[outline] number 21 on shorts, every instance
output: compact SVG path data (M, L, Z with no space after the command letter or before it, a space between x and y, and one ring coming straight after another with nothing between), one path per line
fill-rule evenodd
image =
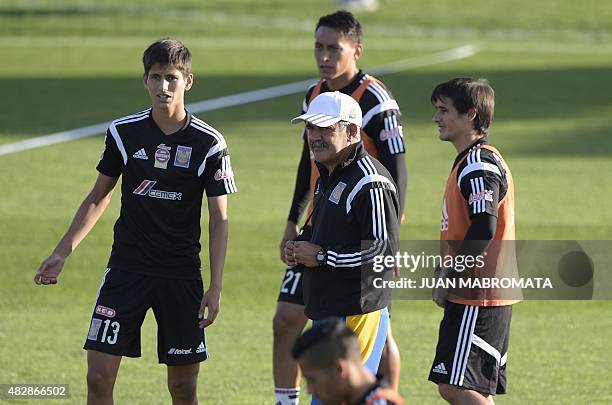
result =
M282 284L281 289L281 293L288 293L294 295L300 279L302 274L303 273L291 271L293 270L288 270L286 273L286 277ZM289 289L289 284L291 286Z

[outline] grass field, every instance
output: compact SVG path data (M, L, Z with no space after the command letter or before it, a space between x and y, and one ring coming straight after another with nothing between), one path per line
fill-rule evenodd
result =
M612 239L612 182L608 179L612 169L612 27L612 2L590 0L578 2L532 1L381 0L378 12L358 15L365 27L365 53L360 65L365 69L467 44L478 45L478 54L465 60L427 66L382 77L392 90L403 111L409 182L406 213L409 221L401 229L403 239L437 239L441 197L454 149L438 141L428 97L434 85L457 75L487 76L496 91L496 117L491 141L503 151L516 179L517 229L519 239ZM148 99L141 83L141 53L148 44L161 36L178 36L193 52L196 84L187 101L191 102L306 79L316 75L312 54L312 31L318 16L334 10L333 0L288 1L167 1L5 0L0 5L0 87L6 95L0 99L0 145L109 120L147 107ZM119 210L118 194L94 230L70 258L58 286L43 289L32 284L33 272L55 245L93 181L103 137L99 136L1 156L0 243L0 383L70 383L72 403L85 403L85 352L81 349L89 323L90 311L112 243L112 227ZM300 148L299 129L288 122L299 110L301 93L198 115L220 130L229 143L240 193L230 198L230 238L220 318L207 332L212 358L202 366L199 390L201 404L263 404L272 402L271 352L271 321L283 269L276 248L286 219ZM525 302L515 307L509 361L509 394L496 400L501 404L561 404L612 403L612 367L607 359L612 331L612 301ZM394 302L394 330L403 358L401 393L411 404L441 403L434 385L426 381L434 350L441 312L429 301ZM143 359L124 359L115 389L117 404L169 404L164 367L156 365L156 332L153 317L148 315L143 331Z

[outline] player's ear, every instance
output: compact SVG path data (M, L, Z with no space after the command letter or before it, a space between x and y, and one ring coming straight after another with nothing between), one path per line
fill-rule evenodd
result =
M467 112L467 116L470 121L474 121L477 115L477 112L475 108L469 108Z
M347 136L349 141L354 140L356 140L359 134L359 128L356 124L350 123L347 128Z
M335 370L340 379L344 379L348 378L349 374L349 370L350 366L348 360L344 359L337 359L336 362L335 366Z
M145 88L147 87L147 83L148 73L144 73L143 76L143 84Z
M194 78L193 73L189 73L186 77L186 80L185 91L189 91L192 87Z
M361 43L356 43L354 50L354 54L353 57L354 61L358 61L361 56L363 52L363 44Z

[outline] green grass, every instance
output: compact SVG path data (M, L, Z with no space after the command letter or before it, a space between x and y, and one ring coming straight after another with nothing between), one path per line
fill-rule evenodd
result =
M401 231L404 239L437 239L442 189L455 151L437 140L429 97L433 85L456 75L487 76L496 90L496 118L491 139L503 152L516 180L518 236L522 239L612 239L612 188L607 177L612 171L612 104L608 88L612 78L612 4L593 0L573 4L554 1L384 1L378 13L360 15L366 31L363 67L372 67L470 43L479 46L479 53L471 58L385 76L404 113L409 183L406 224ZM187 101L191 102L316 76L311 50L313 25L319 15L333 10L333 1L319 0L303 4L286 1L180 1L170 7L163 1L4 1L0 7L0 84L6 96L0 99L0 144L105 121L147 107L148 100L140 79L142 50L155 38L176 34L193 50L196 84ZM2 196L0 200L0 259L3 265L0 286L0 383L69 383L74 403L84 403L86 362L83 344L91 310L112 241L112 227L120 208L118 194L96 227L69 260L59 286L35 288L31 281L35 269L57 242L95 178L102 137L94 137L0 157ZM277 258L277 246L287 213L300 149L299 129L288 122L299 110L302 95L298 94L198 115L222 131L229 143L240 192L230 198L230 238L220 319L207 333L212 358L202 365L199 391L201 403L261 404L271 402L271 321L283 268ZM612 327L612 302L525 302L515 307L509 362L509 395L496 399L499 404L548 403L611 403L612 367L606 359ZM395 302L393 312L394 330L403 358L401 392L410 403L440 403L434 385L425 381L435 347L440 312L429 302ZM124 359L116 386L116 403L144 404L168 403L164 367L156 365L155 322L148 316L143 329L143 359Z

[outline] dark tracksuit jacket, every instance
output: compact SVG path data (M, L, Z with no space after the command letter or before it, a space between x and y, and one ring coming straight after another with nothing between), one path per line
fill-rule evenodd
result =
M354 153L348 160L342 163L330 174L324 166L317 163L321 175L317 183L310 241L327 251L326 263L322 266L305 270L303 287L306 315L311 319L320 319L331 316L343 316L367 313L386 307L389 302L389 296L384 290L374 288L371 277L381 277L371 271L373 259L379 255L395 254L399 240L399 204L397 188L389 173L381 163L370 156L360 142L355 145Z

